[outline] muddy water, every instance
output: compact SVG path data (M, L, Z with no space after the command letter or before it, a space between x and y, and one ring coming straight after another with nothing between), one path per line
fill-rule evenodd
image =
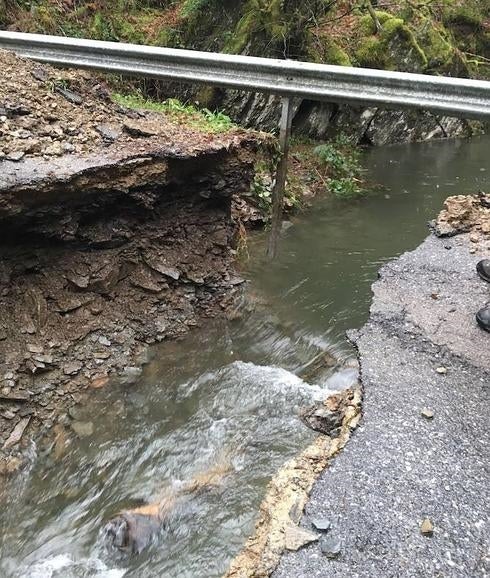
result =
M307 444L314 435L295 418L297 408L325 395L328 389L350 385L352 372L324 376L311 385L296 376L303 364L326 346L345 359L353 355L343 335L346 329L359 326L366 319L370 300L370 286L381 263L418 244L426 234L426 222L434 215L447 195L490 188L489 137L463 141L403 146L367 151L365 161L371 179L385 185L379 195L349 204L322 200L283 233L280 259L272 266L255 257L247 270L254 307L243 308L243 317L232 322L209 322L182 342L163 344L153 351L153 358L138 383L96 392L92 406L79 410L75 419L92 423L94 434L73 442L59 461L39 451L33 467L18 483L15 492L0 510L1 543L0 577L12 577L203 577L220 576L249 533L267 481L280 464ZM99 530L104 520L121 509L153 499L203 471L217 461L227 466L221 484L177 501L159 538L139 558L118 558L104 548ZM260 234L250 243L253 255L263 250L264 237Z

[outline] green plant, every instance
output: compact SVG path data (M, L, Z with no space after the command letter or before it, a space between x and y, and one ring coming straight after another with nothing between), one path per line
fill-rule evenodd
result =
M177 99L169 99L162 102L154 101L146 98L140 93L125 95L114 93L113 100L126 108L150 110L162 113L171 116L174 120L184 122L195 128L213 133L226 132L233 129L236 125L232 122L230 118L220 111L212 111L206 108L202 109L198 109L193 105L183 103Z
M362 171L359 160L359 152L351 143L346 135L339 135L334 141L320 145L314 148L313 152L323 170L327 172L324 182L327 189L335 196L342 199L348 199L363 196L366 192L365 188L361 187L362 181L360 178Z

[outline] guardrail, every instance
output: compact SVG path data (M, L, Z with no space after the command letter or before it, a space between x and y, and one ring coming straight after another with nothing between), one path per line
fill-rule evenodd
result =
M362 105L371 105L394 108L415 108L468 118L490 118L490 82L475 80L318 64L288 60L282 60L174 49L81 39L0 31L0 48L11 50L22 56L57 65L94 69L105 72L208 84L251 91L271 93L284 96Z
M485 120L490 118L490 82L477 80L318 64L288 60L281 60L156 47L81 39L0 31L0 48L14 51L19 55L55 65L91 69L109 73L165 79L275 94L283 97L280 143L283 153L279 166L273 194L273 216L271 240L268 251L270 256L274 254L282 207L282 200L286 176L287 145L291 126L290 98L295 97L304 99L390 108L409 108L426 110L445 115Z

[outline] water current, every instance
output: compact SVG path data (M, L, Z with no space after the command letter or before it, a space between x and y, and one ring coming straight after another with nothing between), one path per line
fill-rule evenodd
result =
M344 359L354 356L344 331L361 326L368 316L372 283L381 264L417 246L427 234L427 221L435 215L447 195L490 190L490 136L466 140L407 145L367 150L363 159L370 179L383 185L381 193L350 203L320 198L310 210L294 218L282 235L279 259L272 265L263 260L265 234L258 234L250 240L251 262L244 267L250 282L248 292L255 307L248 307L241 318L231 322L209 321L182 341L158 345L138 384L97 391L89 407L82 408L77 418L94 423L94 435L74 440L61 461L38 451L31 470L19 480L16 490L0 509L0 578L138 577L201 578L220 576L252 530L265 487L273 472L286 460L306 446L315 435L298 421L297 409L352 381L352 372L328 375L310 385L298 377L302 365L325 348ZM165 488L176 488L217 462L227 465L221 484L177 501L160 536L142 555L130 559L117 557L103 547L99 530L107 518L125 508L155 499Z

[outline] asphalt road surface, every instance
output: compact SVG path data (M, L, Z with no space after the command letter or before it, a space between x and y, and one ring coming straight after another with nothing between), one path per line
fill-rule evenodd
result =
M359 351L364 391L363 420L347 446L315 484L302 524L311 529L310 517L328 517L332 526L327 536L341 540L341 552L334 560L323 554L318 541L298 551L285 554L273 576L277 578L352 577L386 578L391 577L490 577L490 334L480 329L475 322L475 312L490 300L490 285L476 276L475 265L479 259L490 256L490 238L474 245L465 233L452 238L430 237L414 251L385 266L373 287L374 295L370 319L361 330L351 333ZM422 535L421 523L428 518L434 527L433 535ZM432 418L422 416L424 409L434 413Z

